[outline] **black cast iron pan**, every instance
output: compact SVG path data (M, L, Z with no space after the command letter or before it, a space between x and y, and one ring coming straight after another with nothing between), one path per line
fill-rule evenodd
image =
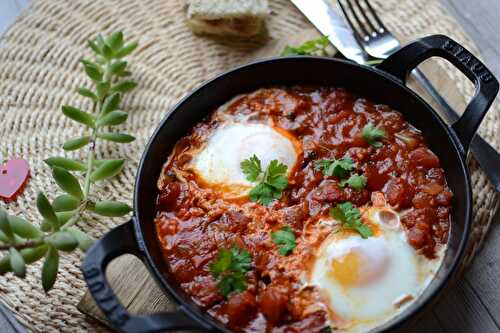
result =
M82 266L84 277L95 300L111 324L117 331L129 333L160 332L182 329L229 332L229 330L202 311L186 296L172 277L164 261L154 228L155 204L158 191L156 186L162 167L177 140L209 113L236 95L275 85L316 85L342 87L360 96L368 98L377 103L386 104L403 113L406 120L422 131L428 145L439 157L449 185L454 194L451 225L448 246L442 266L434 279L422 295L400 315L374 331L389 331L407 323L419 313L452 281L462 257L469 234L472 208L472 197L469 173L465 161L469 145L479 125L498 92L498 82L484 65L468 51L446 36L437 35L421 39L406 46L391 56L376 68L368 67L337 59L313 57L297 57L270 59L243 66L223 74L204 84L184 99L164 118L147 145L140 164L136 180L134 200L134 215L130 221L112 230L88 251ZM429 105L405 86L408 73L423 61L435 56L448 60L468 77L475 85L476 93L459 120L451 126L446 125ZM125 253L134 254L143 260L154 277L166 293L175 299L179 306L176 312L148 315L131 315L118 301L105 277L105 269L111 260Z

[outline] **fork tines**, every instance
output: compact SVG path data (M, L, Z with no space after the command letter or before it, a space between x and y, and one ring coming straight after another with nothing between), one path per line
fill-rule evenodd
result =
M384 33L386 29L368 0L337 0L338 4L349 24L352 28L357 38L367 41L371 38L375 38L379 34Z

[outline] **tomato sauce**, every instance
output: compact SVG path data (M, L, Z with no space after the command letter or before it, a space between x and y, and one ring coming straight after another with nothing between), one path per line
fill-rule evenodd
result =
M330 231L325 227L312 227L319 216L326 216L333 205L348 201L359 207L372 204L372 198L383 196L386 202L402 214L402 222L410 244L423 256L434 258L437 245L447 243L450 209L452 197L438 158L426 145L420 132L405 121L400 113L385 105L379 105L353 95L344 89L314 87L264 88L251 94L238 97L225 106L224 112L231 115L247 115L247 121L268 123L271 119L273 124L296 137L302 144L303 151L289 177L289 184L282 197L266 207L248 200L224 200L218 192L201 184L186 166L193 157L190 152L193 147L201 147L213 129L220 125L221 119L213 115L195 126L192 131L179 141L165 166L159 182L160 193L157 203L156 227L167 265L177 281L188 295L211 315L235 331L262 332L320 332L327 324L327 312L315 288L303 284L302 278L312 255L312 251ZM252 268L246 275L247 289L242 292L230 294L227 298L220 294L216 280L209 271L209 265L216 257L219 248L234 246L245 249L252 255ZM347 156L355 161L357 170L368 178L366 187L359 191L346 187L340 187L338 178L326 176L315 168L315 161L323 159L339 159ZM278 255L277 246L271 240L270 233L288 225L292 228L298 245L291 256ZM361 135L362 128L370 122L385 130L382 148L376 148L368 144Z

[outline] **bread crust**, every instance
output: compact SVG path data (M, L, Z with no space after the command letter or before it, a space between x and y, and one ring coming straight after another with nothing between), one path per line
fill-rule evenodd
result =
M188 0L187 19L187 23L194 33L199 34L229 35L247 37L259 34L263 29L265 19L269 14L268 0Z

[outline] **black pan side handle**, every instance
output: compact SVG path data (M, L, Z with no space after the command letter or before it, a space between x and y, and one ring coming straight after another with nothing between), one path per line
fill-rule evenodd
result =
M117 331L125 333L143 333L162 332L185 329L205 331L212 330L209 326L192 317L180 306L177 311L169 313L161 313L149 315L136 315L130 314L117 298L107 280L105 274L107 265L115 258L124 254L134 254L143 260L143 255L139 247L135 236L134 221L130 221L112 230L101 239L94 244L88 251L82 265L81 269L90 292L98 306L103 312L110 323Z
M452 126L462 145L462 154L465 156L472 140L480 124L494 100L499 90L499 84L497 80L483 63L462 46L452 39L443 35L433 35L418 40L405 46L381 63L378 68L390 74L398 79L405 84L410 72L419 65L423 61L435 56L443 58L449 61L473 82L475 86L475 94L462 115Z

